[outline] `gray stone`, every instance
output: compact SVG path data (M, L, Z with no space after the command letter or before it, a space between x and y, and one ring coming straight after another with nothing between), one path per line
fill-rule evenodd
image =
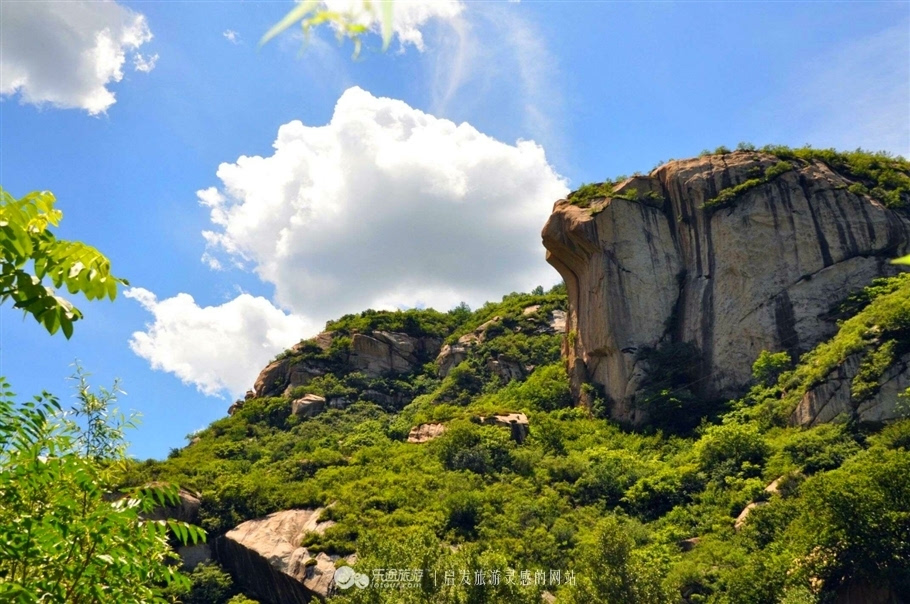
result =
M604 387L614 419L638 425L646 419L634 401L650 368L638 359L637 351L669 341L693 343L703 356L694 384L699 394L707 398L739 396L751 378L751 364L762 350L786 350L795 358L834 334L837 326L827 316L831 305L876 277L897 273L889 259L910 252L910 216L847 190L852 182L818 162L810 162L746 192L729 207L709 212L701 206L722 190L739 184L778 161L777 157L752 151L671 162L622 186L653 192L663 201L645 202L614 198L597 201L587 210L559 200L542 233L548 261L562 274L567 286L569 302L565 351L573 392L581 400L581 385L590 380Z
M313 417L324 411L326 404L326 399L321 396L313 394L308 394L303 397L292 402L291 411L292 415L303 418Z
M459 344L445 345L443 346L436 360L438 371L438 375L442 378L446 377L453 368L465 360L467 357L469 345L458 343Z
M839 417L861 422L880 423L897 419L900 413L898 406L899 396L910 387L910 353L904 355L884 372L879 381L879 389L870 397L861 401L855 400L851 393L852 382L858 371L861 361L861 354L851 355L840 365L830 372L824 380L805 394L790 417L790 425L811 426L831 421Z
M735 531L740 531L753 511L759 507L766 505L767 502L760 501L758 502L752 502L747 505L736 518L734 525Z
M217 540L215 546L217 558L246 591L254 593L265 604L307 604L314 598L324 600L332 593L335 562L340 557L312 553L300 544L306 534L313 532L321 533L334 523L319 521L323 508L313 510L303 509L281 511L262 518L244 522Z
M520 444L525 440L529 433L529 422L527 416L523 413L511 413L491 416L478 416L477 418L482 425L491 425L495 426L506 427L510 429L511 438Z
M192 572L197 566L212 559L212 552L209 543L196 543L198 544L180 546L176 548L176 553L180 556L181 562L181 570L188 572Z

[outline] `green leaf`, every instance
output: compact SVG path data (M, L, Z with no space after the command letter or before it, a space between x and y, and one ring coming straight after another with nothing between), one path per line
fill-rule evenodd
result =
M393 0L379 0L381 8L381 30L383 43L382 48L383 52L387 50L393 35Z
M892 261L893 264L904 265L910 265L910 255L908 255L903 257L896 259Z
M286 14L284 18L271 28L262 38L259 43L260 47L280 33L295 23L303 19L317 7L317 0L305 0L296 5L293 9Z
M52 193L46 191L32 192L17 201L0 186L0 302L12 299L15 307L22 309L53 334L62 329L68 339L73 333L72 323L82 317L82 313L69 302L44 285L43 279L47 278L58 290L64 287L71 294L80 294L89 300L105 298L115 299L118 285L127 285L126 281L110 274L110 261L97 249L77 241L58 240L47 227L57 225L63 214L54 208L55 199ZM31 263L35 274L28 274L27 269Z

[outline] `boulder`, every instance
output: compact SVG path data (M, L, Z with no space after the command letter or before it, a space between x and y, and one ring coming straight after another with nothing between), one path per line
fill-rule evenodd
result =
M327 369L312 363L304 361L304 362L291 364L288 368L287 375L287 384L279 396L288 397L295 388L308 385L313 379L325 375Z
M700 541L699 536L690 538L678 541L677 544L681 552L688 552L693 550L697 546Z
M746 522L750 514L756 509L766 504L768 502L760 501L758 502L751 502L745 507L737 517L734 524L734 528L736 531L740 531Z
M641 349L669 342L692 343L701 354L693 385L703 398L732 397L742 394L751 378L751 364L762 350L788 351L793 359L834 334L837 326L827 313L833 304L877 277L895 274L899 269L889 259L910 252L910 215L848 190L853 182L821 162L794 162L795 168L744 193L729 206L715 211L702 206L723 191L746 181L780 161L774 156L757 152L736 152L668 163L618 187L620 193L636 188L639 196L650 191L654 199L637 201L616 197L593 202L590 208L578 207L565 200L558 201L542 233L548 261L563 275L568 291L567 338L564 346L573 394L583 401L581 385L591 381L603 387L613 418L634 425L646 422L645 412L634 403L650 369L637 356Z
M478 416L477 419L482 425L491 425L503 427L508 427L510 430L511 438L520 444L524 441L529 433L529 422L527 416L523 413L511 413L507 414L488 416Z
M487 368L495 375L499 376L505 384L513 380L522 380L525 376L525 368L517 361L512 359L505 355L501 355L496 358L489 358L486 364Z
M291 359L287 358L283 358L270 363L261 371L256 380L253 389L255 397L279 396L283 393L287 385L289 367L291 363Z
M438 424L421 424L412 428L409 433L407 440L410 443L423 443L442 435L446 429L445 425L436 423Z
M148 515L148 519L153 520L163 520L172 519L193 524L197 524L199 520L199 511L201 502L198 496L182 488L177 491L178 502L175 505L155 507ZM150 483L150 487L161 486L160 483Z
M397 407L401 402L401 397L388 394L373 389L369 389L361 392L359 397L363 400L375 403L386 409L392 409Z
M218 559L245 591L253 594L265 604L305 604L316 598L323 601L332 593L335 562L340 557L323 554L313 554L300 544L307 533L325 531L333 522L320 522L321 508L288 510L275 513L265 517L244 522L215 541L215 552Z
M441 339L428 337L414 337L403 333L379 331L374 331L367 334L355 334L352 338L352 347L350 362L353 370L361 372L370 377L378 377L391 373L405 373L415 369L428 359L435 357L439 351L441 344Z
M502 317L498 316L495 316L477 327L473 333L461 337L464 338L469 338L471 335L477 341L481 343L485 341L487 337L487 331L492 327L499 325L502 321Z
M451 345L444 345L436 359L438 371L438 375L442 378L446 377L453 368L467 359L469 344L456 343Z
M228 408L227 412L230 417L232 415L244 407L245 400L237 400Z
M321 396L313 394L308 394L303 397L293 401L291 407L291 414L301 418L307 418L316 416L324 410L326 406L326 399Z
M324 351L330 347L333 337L333 332L323 332L309 340L302 341L290 348L283 357L272 362L262 370L256 380L253 388L246 398L259 397L286 396L293 389L299 386L305 386L314 378L325 374L326 370L321 363L298 360L294 357L302 354L305 348L315 344Z
M351 402L348 398L344 397L334 397L329 399L328 400L328 406L333 409L344 409L350 406Z
M810 426L831 421L839 416L859 422L880 423L899 418L899 394L905 392L910 385L910 352L902 356L883 373L879 380L879 389L868 398L858 401L851 394L851 384L859 369L862 358L860 354L851 355L839 366L830 372L822 382L807 392L802 398L790 418L791 425Z

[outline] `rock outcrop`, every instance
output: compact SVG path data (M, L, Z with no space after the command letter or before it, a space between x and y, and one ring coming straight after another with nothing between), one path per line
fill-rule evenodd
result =
M507 414L488 416L478 416L477 420L480 424L505 427L510 429L510 435L513 440L520 444L526 439L529 433L529 421L527 417L524 413L509 413Z
M215 551L218 559L245 591L253 594L265 604L305 604L316 598L323 601L332 592L335 561L340 557L323 554L312 554L300 544L307 533L325 531L333 522L319 522L322 507L314 510L303 509L280 511L268 516L242 523L215 541Z
M408 435L407 442L412 443L423 443L442 435L446 429L445 425L436 423L431 424L421 424L412 428Z
M326 399L321 396L313 394L308 394L303 397L292 402L291 409L291 414L298 417L303 418L314 417L323 411L326 407Z
M875 393L859 402L851 394L851 385L860 367L861 355L855 354L850 356L827 376L824 381L805 394L791 416L790 421L791 425L810 426L831 421L840 416L846 419L867 423L880 423L895 419L899 416L899 395L905 392L910 386L910 353L904 355L884 371L878 382L879 386Z
M542 234L548 261L561 273L567 285L569 302L565 351L574 393L582 398L581 384L590 380L603 386L613 418L636 425L645 420L645 412L634 403L651 368L639 357L641 350L672 342L694 343L701 355L694 387L705 398L737 396L749 380L751 364L762 350L787 351L795 358L835 332L835 323L827 318L832 305L876 277L894 274L898 269L887 262L910 249L910 215L904 210L891 210L868 196L849 192L852 181L819 162L794 162L794 168L746 191L729 206L712 211L702 207L722 191L756 177L779 160L765 153L737 152L669 163L617 186L614 193L639 200L616 197L594 201L589 209L558 200Z
M312 339L299 343L263 369L258 376L253 389L255 397L288 396L294 388L305 386L315 378L330 372L332 362L343 364L348 372L359 372L368 377L380 377L386 375L413 371L424 363L436 357L440 350L441 339L427 336L418 337L396 332L371 331L367 333L356 333L351 336L349 350L337 352L337 357L331 361L307 355L306 350L329 351L336 336L335 332L322 332Z
M441 345L441 339L426 337L415 337L402 333L379 331L374 331L367 334L355 334L352 339L352 349L350 360L352 367L370 377L377 377L391 373L402 373L410 371L417 367L423 359L436 357Z
M486 341L488 337L488 331L492 329L498 332L506 328L502 327L503 318L496 316L482 324L471 332L460 337L456 343L444 345L437 356L436 361L439 376L443 378L447 376L453 368L468 358L472 350L478 345ZM487 360L487 367L492 373L498 375L505 382L517 379L523 379L533 370L533 366L523 366L515 360L502 355ZM555 309L546 315L546 321L538 326L534 333L541 334L563 334L566 330L566 311ZM526 317L534 315L540 311L541 305L532 305L523 309L522 315ZM516 327L512 331L520 331L521 327Z
M303 353L306 342L301 342L291 348L285 355L266 366L260 373L255 382L253 389L253 396L258 397L285 396L294 388L305 385L315 378L324 375L327 370L324 363L308 360L300 361L297 357ZM331 342L331 334L323 332L311 341L317 344L323 351L327 350Z

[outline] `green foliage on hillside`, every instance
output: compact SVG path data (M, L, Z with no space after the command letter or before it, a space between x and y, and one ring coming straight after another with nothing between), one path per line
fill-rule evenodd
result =
M757 169L746 181L722 190L713 198L706 201L702 207L707 211L715 211L731 205L749 191L771 182L779 176L807 163L818 161L854 182L849 187L850 192L859 195L867 195L892 208L902 208L910 206L910 161L886 152L875 152L858 149L854 151L838 151L834 149L816 149L809 146L792 148L781 145L769 145L759 148L747 143L739 143L736 152L762 153L776 156L779 161L763 170ZM601 183L584 184L568 195L567 200L574 205L588 209L594 202L609 198L620 198L636 201L645 199L660 201L660 197L652 192L642 197L634 190L617 193L614 188L628 177L621 176ZM721 146L713 151L705 150L699 156L724 155L735 152L728 148Z
M738 151L759 152L776 156L780 161L766 169L763 173L734 186L720 191L716 197L705 202L704 209L712 211L729 206L749 190L770 182L775 178L803 164L819 161L825 164L832 170L855 182L848 187L851 193L870 196L888 207L901 208L910 206L910 161L886 152L873 152L860 149L845 152L832 149L816 149L809 146L794 148L778 145L768 145L756 150L753 145L740 144ZM732 153L728 148L720 147L713 154ZM710 151L702 155L711 155Z
M910 350L910 279L906 273L889 279L878 280L860 294L856 294L848 299L847 305L862 306L857 301L868 300L864 308L854 316L842 322L838 332L831 340L823 343L802 358L798 368L782 376L782 386L788 393L786 398L792 404L810 388L823 380L832 370L854 354L860 355L860 373L853 383L853 398L858 401L863 400L876 391L878 379L896 358Z
M348 335L355 333L364 333L375 330L381 331L400 332L413 336L427 336L442 337L452 332L467 315L465 306L459 306L451 311L444 313L430 309L423 310L413 309L401 311L380 311L368 310L356 315L352 314L346 315L337 320L327 322L325 331L333 331Z
M808 145L800 148L791 148L776 145L763 147L761 151L772 154L783 160L821 161L826 164L833 170L856 181L850 191L859 194L867 194L890 207L906 207L910 202L910 161L900 156L895 156L887 152L875 152L858 149L854 151L839 151L832 149L815 149Z
M652 384L654 424L649 432L632 432L573 404L557 337L543 328L552 310L565 307L564 291L513 294L462 317L446 336L450 343L462 335L482 333L462 363L441 380L433 363L398 379L412 388L403 409L389 409L363 398L364 384L342 373L311 384L325 392L342 392L353 404L304 420L288 419L290 399L248 400L243 409L203 430L195 441L164 462L150 461L133 466L131 483L169 479L201 492L203 525L217 535L243 521L282 509L323 506L323 518L336 523L323 534L307 534L302 543L312 550L342 555L356 552L359 572L393 568L423 569L425 577L411 586L389 585L340 592L334 599L340 603L397 602L539 602L543 591L555 594L558 602L703 602L718 603L826 602L843 586L864 582L887 586L906 596L910 587L910 466L910 421L897 422L876 434L842 422L801 430L779 421L792 394L831 363L840 362L857 341L871 354L870 371L877 370L883 354L897 353L910 313L906 277L897 277L852 298L856 316L844 318L839 335L794 364L782 353L762 353L754 368L756 384L749 394L693 429L691 412L701 404L691 390L680 400L698 353L680 344L644 354L648 363L664 368ZM505 412L526 413L531 431L523 443L513 441L507 428L481 424L477 418ZM444 423L444 434L423 444L407 443L408 431L422 423ZM490 362L513 357L527 377L507 381L489 368ZM759 502L739 531L734 529L735 519L750 502ZM433 322L440 314L417 310L415 320ZM875 343L897 341L891 352ZM777 479L775 494L764 488Z

